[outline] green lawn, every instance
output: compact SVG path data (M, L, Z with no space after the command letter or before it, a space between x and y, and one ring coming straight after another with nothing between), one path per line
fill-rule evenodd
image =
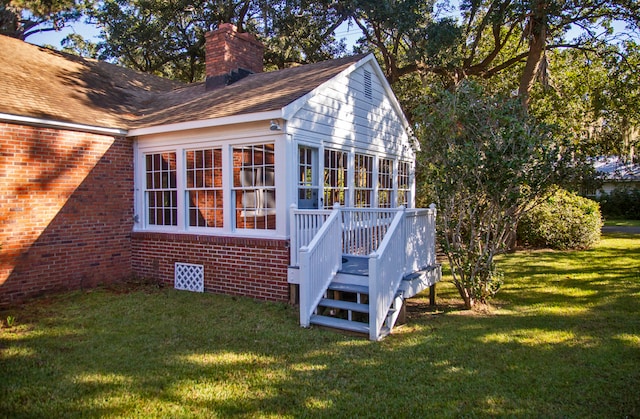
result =
M283 304L261 303L246 299L141 287L130 292L117 288L80 292L44 299L4 314L15 316L15 326L0 330L0 417L86 417L99 416L140 417L463 417L486 416L533 417L640 417L640 236L608 235L595 250L580 252L536 251L508 255L502 259L506 283L491 311L462 311L451 283L440 284L437 310L427 309L427 297L411 300L407 324L379 343L317 329L298 328L296 310Z
M611 219L613 220L605 220L604 225L607 226L615 226L634 227L640 227L640 220L617 219Z

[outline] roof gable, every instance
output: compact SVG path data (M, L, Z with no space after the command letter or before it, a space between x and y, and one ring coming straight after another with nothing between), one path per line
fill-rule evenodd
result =
M366 67L371 69L375 74L384 91L386 99L388 99L396 114L409 134L412 130L399 102L396 97L384 74L384 73L373 54L364 54L366 55L354 56L357 60L344 68L341 72L309 92L305 95L290 103L283 108L283 118L288 119L301 109L305 104L309 100L315 95L320 93L324 89L328 89L332 88L331 84L336 83L344 83L347 77L361 67Z

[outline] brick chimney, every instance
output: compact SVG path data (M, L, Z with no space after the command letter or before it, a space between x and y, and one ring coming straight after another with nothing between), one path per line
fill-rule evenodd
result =
M218 29L205 34L206 78L206 85L207 89L228 85L250 74L262 72L263 66L264 46L251 34L238 32L236 27L228 22L219 25Z

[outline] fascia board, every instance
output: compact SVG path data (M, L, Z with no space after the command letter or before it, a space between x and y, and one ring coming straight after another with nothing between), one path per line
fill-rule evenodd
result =
M118 128L103 127L59 121L33 117L9 114L4 113L0 113L0 121L12 123L19 123L27 125L76 131L115 136L127 136L127 130Z
M138 128L129 129L128 136L131 137L181 131L215 127L252 122L264 120L283 118L283 109L277 109L279 110L238 115L202 120L192 121Z

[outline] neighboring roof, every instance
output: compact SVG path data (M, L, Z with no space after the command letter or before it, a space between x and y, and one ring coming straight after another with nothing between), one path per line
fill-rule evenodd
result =
M278 110L293 102L361 60L365 55L354 56L272 72L253 74L231 85L206 91L204 83L185 84L138 72L107 63L83 58L32 45L6 36L0 37L0 113L24 116L105 127L128 129L148 127Z
M634 164L626 163L616 156L611 157L603 157L599 158L594 161L594 167L597 173L603 180L626 181L640 181L640 165Z

